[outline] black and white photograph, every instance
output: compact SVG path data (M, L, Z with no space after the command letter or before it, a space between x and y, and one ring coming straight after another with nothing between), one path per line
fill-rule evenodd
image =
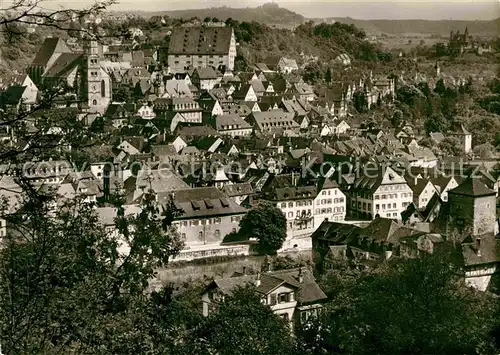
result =
M0 355L500 355L500 0L146 0L0 0Z

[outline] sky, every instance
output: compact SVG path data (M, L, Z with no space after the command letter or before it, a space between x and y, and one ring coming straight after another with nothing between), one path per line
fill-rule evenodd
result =
M437 1L427 0L385 0L381 1L359 0L273 0L279 5L308 17L350 17L360 19L422 19L437 20L444 19L467 20L488 20L500 17L500 0L441 0ZM206 8L223 6L236 7L255 7L270 2L270 0L119 0L119 5L112 6L112 10L133 11L162 11ZM93 0L45 0L45 7L53 7L60 5L67 7L83 7L92 4ZM7 2L12 0L0 0L0 4Z

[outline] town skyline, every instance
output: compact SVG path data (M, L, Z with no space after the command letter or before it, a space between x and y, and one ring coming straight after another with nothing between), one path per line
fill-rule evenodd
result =
M414 1L400 0L368 1L348 1L344 0L327 1L316 0L312 1L292 0L243 0L236 3L229 0L192 0L182 1L174 0L167 3L157 0L153 0L146 3L139 3L135 0L122 0L108 9L112 11L129 11L148 12L192 10L221 7L242 8L259 6L270 3L274 3L282 7L295 12L307 18L324 18L329 17L340 18L349 17L354 19L367 20L447 20L484 21L500 18L500 5L498 1L487 1L443 0L436 2L425 0ZM81 8L92 5L93 1L87 0L56 0L44 3L44 7L55 8ZM10 2L5 2L4 8Z

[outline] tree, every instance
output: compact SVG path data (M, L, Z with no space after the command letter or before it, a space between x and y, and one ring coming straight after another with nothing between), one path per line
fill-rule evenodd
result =
M313 84L318 82L322 77L322 69L319 63L318 62L314 62L309 64L304 68L304 70L303 77L306 82Z
M131 97L131 93L129 88L124 85L118 85L116 89L113 90L113 100L115 101L128 103L130 101Z
M251 287L236 289L231 296L226 296L216 311L212 312L193 334L191 343L185 346L190 350L184 353L207 355L212 354L229 355L260 355L293 354L294 347L289 324L278 316L266 305L262 304L260 295L255 292Z
M258 238L260 251L267 254L275 254L277 250L281 248L286 238L286 229L287 225L286 218L281 210L271 204L266 202L261 204L247 213L240 222L240 234L250 237Z
M447 56L448 54L448 50L445 44L440 42L432 46L436 57L440 57Z
M442 114L434 114L426 120L424 124L425 128L428 133L442 132L446 132L449 128L450 124L449 123L444 117Z
M401 110L397 109L396 110L395 109L391 118L391 122L394 128L395 127L400 127L403 122L404 118L403 113Z
M330 84L332 80L332 75L330 67L329 67L326 72L325 75L325 82L328 84Z
M39 196L36 192L26 195L22 209L8 216L10 229L0 253L0 300L3 306L0 310L0 341L5 354L28 353L135 353L148 344L147 334L137 333L135 339L130 339L125 352L121 334L132 334L140 314L136 311L144 306L146 289L157 268L168 263L171 257L176 255L182 246L178 233L167 218L162 218L153 195L147 193L137 214L126 213L120 197L114 200L117 207L116 222L118 233L108 233L98 220L92 205L81 200L67 201L54 211L52 207L53 199L47 196ZM110 351L114 347L122 350Z
M458 138L454 137L447 137L440 142L439 147L443 153L449 156L460 156L464 153L463 152L462 144Z
M354 106L359 113L367 112L368 108L368 104L365 93L362 91L356 91L353 95Z
M460 270L454 266L451 259L440 252L436 252L417 259L394 261L382 265L375 271L358 275L348 282L336 279L334 286L336 292L318 323L310 325L314 330L313 334L300 335L298 342L304 344L306 354L362 353L383 354L476 354L480 348L483 353L494 353L492 337L498 306L494 298L466 286Z

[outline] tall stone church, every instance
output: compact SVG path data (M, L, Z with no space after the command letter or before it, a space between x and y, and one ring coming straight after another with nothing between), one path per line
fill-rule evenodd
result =
M101 61L103 57L103 47L96 40L85 40L83 52L73 52L61 38L46 38L28 70L28 74L39 87L51 88L57 86L64 87L66 95L72 94L79 107L90 113L104 113L111 100L112 93L110 76L101 66Z

